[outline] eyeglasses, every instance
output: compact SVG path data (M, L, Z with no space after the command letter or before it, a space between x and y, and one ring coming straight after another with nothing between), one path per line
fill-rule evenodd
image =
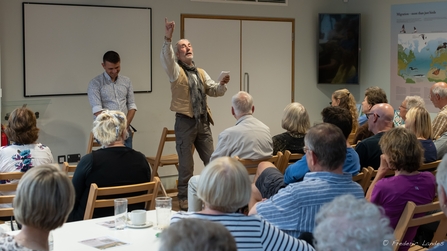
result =
M366 114L365 114L368 120L369 118L369 116L372 115L377 116L379 119L380 117L378 114L374 113L368 113Z
M403 109L407 110L407 107L405 107L401 105L399 107Z

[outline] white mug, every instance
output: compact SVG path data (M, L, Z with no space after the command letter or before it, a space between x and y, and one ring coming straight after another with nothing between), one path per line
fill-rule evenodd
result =
M130 214L130 218L132 225L142 225L146 224L146 211L144 210L133 210Z

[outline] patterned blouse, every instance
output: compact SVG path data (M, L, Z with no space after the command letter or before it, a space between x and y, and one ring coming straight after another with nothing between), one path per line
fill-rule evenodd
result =
M30 249L20 245L21 244L18 244L14 238L14 236L8 235L4 233L0 234L0 250L3 251L36 251L31 249Z

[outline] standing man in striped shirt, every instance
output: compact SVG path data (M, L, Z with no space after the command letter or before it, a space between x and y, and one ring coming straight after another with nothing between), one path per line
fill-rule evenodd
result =
M120 68L120 57L118 53L114 51L109 51L104 54L102 65L105 71L105 72L99 75L90 81L88 88L88 96L90 104L92 108L92 112L95 118L104 110L115 110L123 112L127 118L127 125L128 137L125 141L125 146L131 148L132 148L132 130L130 125L134 117L137 108L135 104L134 95L132 84L130 78L120 75L119 76Z
M323 204L331 202L335 197L346 194L351 194L358 198L364 198L364 192L360 185L352 181L352 175L349 173L343 173L343 166L346 156L346 139L340 128L332 124L326 123L322 123L311 128L305 136L305 144L304 151L306 155L306 159L310 172L305 175L302 182L293 183L282 189L275 195L264 201L256 203L251 209L249 215L257 214L286 233L297 238L304 232L308 232L312 233L314 228L315 216Z

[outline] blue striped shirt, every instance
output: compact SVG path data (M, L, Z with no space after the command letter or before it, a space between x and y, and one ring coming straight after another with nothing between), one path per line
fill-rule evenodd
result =
M305 175L302 182L293 183L282 189L275 195L263 202L258 203L256 207L257 213L264 219L290 235L297 237L303 232L313 232L315 221L315 216L322 205L332 201L335 197L346 194L351 194L358 198L364 198L364 193L361 187L358 183L352 181L352 175L348 173L341 175L328 172L310 172Z
M307 242L292 237L286 234L264 220L254 216L246 216L242 214L235 213L229 214L213 215L190 212L180 212L171 217L171 223L176 222L183 218L196 218L209 220L214 222L218 222L224 225L228 229L235 239L239 251L252 250L288 250L313 251L314 249Z
M105 72L99 75L90 81L88 88L88 97L92 110L93 114L100 111L105 109L112 110L120 111L127 115L128 111L133 109L137 110L134 98L134 94L132 84L129 78L119 74L115 82L113 82L108 74Z

